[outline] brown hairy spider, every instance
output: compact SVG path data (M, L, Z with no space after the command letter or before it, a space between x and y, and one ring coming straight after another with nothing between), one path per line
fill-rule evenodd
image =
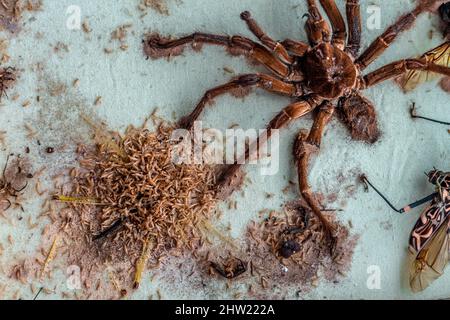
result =
M199 117L206 105L219 95L253 87L258 87L269 92L292 97L294 101L278 114L268 125L268 137L273 129L279 129L311 112L316 111L313 125L308 135L299 135L294 152L297 160L300 192L304 199L321 221L326 235L334 244L334 228L322 213L321 206L313 194L307 181L308 165L311 153L319 149L324 130L335 111L348 129L353 139L373 143L378 139L379 133L375 108L372 103L361 95L361 91L389 79L395 78L410 70L425 70L450 76L450 68L432 64L423 59L405 59L387 65L369 74L363 75L364 69L377 59L396 39L400 33L411 28L418 16L436 4L436 0L423 0L410 12L402 16L369 46L363 54L359 55L361 36L361 20L359 0L346 0L348 35L346 29L346 24L334 0L319 0L331 23L331 28L323 18L316 4L316 0L307 0L308 8L306 27L309 43L289 39L282 41L276 41L267 36L247 11L240 15L261 44L244 37L196 33L177 39L164 38L157 34L149 35L144 42L145 54L154 59L179 55L189 43L197 50L204 44L224 46L232 55L242 55L265 66L272 74L252 74L242 75L225 84L207 91L197 106L191 114L181 119L179 126L190 129ZM232 186L238 176L240 165L236 164L227 167L218 181L220 190ZM247 148L246 157L251 156Z

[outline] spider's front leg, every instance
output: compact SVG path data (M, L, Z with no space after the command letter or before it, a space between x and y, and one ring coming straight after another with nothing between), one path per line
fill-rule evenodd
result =
M251 16L250 11L245 11L241 13L241 18L246 22L249 29L263 44L267 47L282 61L288 64L293 64L294 60L289 54L283 44L279 42L274 40L265 33L258 24Z
M158 59L164 57L170 57L180 55L188 44L191 44L194 49L200 49L203 44L217 45L225 47L230 54L235 55L243 55L254 61L262 64L275 74L283 78L288 78L290 74L290 67L278 59L265 47L247 38L240 36L231 36L200 33L193 33L193 34L177 39L164 38L158 34L150 34L144 42L144 51L147 56L153 59Z
M347 22L349 30L348 41L347 45L346 50L349 53L355 58L358 56L360 50L361 44L361 37L362 29L361 14L359 0L347 0L346 5L346 10Z
M343 18L334 0L320 0L320 2L330 20L333 31L332 43L342 50L344 50L347 35L346 30L346 26Z
M399 76L411 70L422 70L444 75L450 76L450 68L445 66L438 65L431 62L424 58L420 59L407 59L394 62L372 72L363 77L363 80L361 86L361 90L375 85L379 83Z
M293 97L302 95L302 91L301 87L291 83L287 83L273 77L263 74L249 74L240 76L230 82L207 91L192 113L182 118L178 124L180 128L190 129L193 127L194 123L199 117L206 106L211 103L216 97L227 93L231 93L248 89L252 87L258 87L270 92Z
M305 25L305 27L308 37L311 46L314 46L322 42L326 41L326 42L330 41L330 36L331 32L330 27L326 21L323 18L316 4L316 0L308 0L308 7L309 15Z
M418 6L410 12L402 16L371 44L356 61L356 64L359 65L360 69L363 70L379 57L397 38L399 34L407 30L411 29L419 15L427 10L436 1L432 0L428 0L424 1L422 0Z
M267 142L267 140L271 138L273 131L284 127L293 120L298 119L309 113L319 105L322 101L322 99L316 96L310 96L305 99L291 104L282 111L271 121L267 127L267 133L256 141L257 147L253 145L246 147L245 155L242 155L243 160L248 160L254 154L250 154L250 150L258 150L258 147ZM227 166L219 178L217 184L217 196L221 199L225 199L232 193L233 193L238 186L239 180L239 172L244 161L239 161L234 164Z
M335 109L333 105L329 102L325 102L321 106L318 113L315 118L313 126L308 135L300 133L294 147L294 153L297 163L298 174L300 193L313 212L319 219L323 227L327 239L331 241L331 252L333 252L335 245L335 228L327 219L323 214L320 208L320 205L312 192L308 182L308 170L310 158L312 154L317 152L320 148L321 141L325 127L331 119Z

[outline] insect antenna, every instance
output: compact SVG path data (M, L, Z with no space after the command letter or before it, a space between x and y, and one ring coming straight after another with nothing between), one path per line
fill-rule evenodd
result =
M393 210L399 213L403 213L405 212L403 208L401 209L397 209L387 198L387 197L382 194L368 179L365 175L363 175L360 177L361 181L365 184L365 188L366 190L370 189L367 187L370 186L391 208Z
M430 118L417 115L416 110L415 104L414 102L410 110L411 117L414 118L421 119L429 121L440 124L446 125L450 125L450 122L446 122Z
M37 300L38 297L43 290L45 288L41 287L33 299L33 300Z
M439 194L436 192L424 198L410 204L400 209L397 209L387 198L387 197L382 194L368 179L364 174L360 178L363 183L366 184L366 190L367 190L369 186L374 189L377 194L391 207L391 209L399 213L406 213L415 208L434 199Z

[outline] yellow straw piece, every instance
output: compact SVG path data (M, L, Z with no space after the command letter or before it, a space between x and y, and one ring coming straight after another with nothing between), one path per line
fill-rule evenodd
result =
M87 197L75 197L60 195L53 195L53 200L64 202L74 203L81 204L91 205L104 206L109 204L101 203L99 199Z
M153 242L149 238L144 244L141 255L137 262L136 266L136 270L134 280L134 286L133 284L134 289L138 289L142 279L142 275L145 269L146 264L149 257L150 252L153 247Z
M54 259L56 255L57 248L59 239L59 236L56 236L53 242L49 252L42 268L41 274L40 277L42 279L44 275L47 270L49 265Z

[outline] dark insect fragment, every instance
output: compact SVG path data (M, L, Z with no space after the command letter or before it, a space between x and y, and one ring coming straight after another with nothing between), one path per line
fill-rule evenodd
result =
M243 274L247 271L247 263L246 263L240 259L236 258L230 258L221 266L214 262L210 262L210 266L219 274L225 278L229 279L233 279Z
M300 251L301 247L299 243L293 240L289 240L282 243L279 251L280 255L284 258L289 258L293 255L299 251Z
M442 4L439 8L439 12L441 19L445 22L450 23L450 2L449 2Z

